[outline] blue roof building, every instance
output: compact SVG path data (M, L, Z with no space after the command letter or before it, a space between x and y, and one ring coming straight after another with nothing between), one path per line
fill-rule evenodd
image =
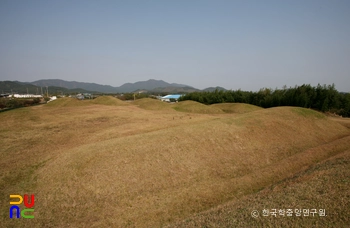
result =
M163 101L170 102L170 99L175 99L176 101L183 95L178 94L174 94L172 95L167 95L160 98L162 102Z

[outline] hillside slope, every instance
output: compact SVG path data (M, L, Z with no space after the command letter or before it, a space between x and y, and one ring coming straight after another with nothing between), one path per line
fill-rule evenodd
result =
M225 113L219 108L215 108L217 107L202 104L198 102L194 101L186 100L188 101L183 101L176 103L173 107L176 111L193 113L210 114L220 114Z
M56 107L57 108L68 107L85 106L89 105L89 101L79 100L75 98L65 97L64 98L60 98L52 101L46 104L45 107L49 107L52 108Z
M0 190L2 195L32 193L36 193L35 218L29 221L8 219L8 197L1 198L2 211L2 223L6 226L68 226L80 227L88 225L92 227L102 226L117 227L133 226L140 227L159 227L181 220L234 199L238 200L285 179L318 162L350 149L349 129L319 113L308 109L289 107L265 109L238 115L215 115L193 114L189 116L179 112L168 112L145 110L134 105L122 106L89 104L85 106L68 106L60 109L54 108L26 108L0 113L0 132L2 132L0 154Z
M349 179L350 175L350 150L346 151L314 165L304 171L298 173L292 177L276 184L257 193L249 195L240 200L234 200L209 210L173 224L167 227L184 227L188 228L195 227L295 227L347 227L350 223L349 213L350 203ZM289 208L291 213L286 213ZM324 209L324 214L319 212ZM345 140L350 141L349 137Z
M110 96L100 96L90 101L91 103L96 104L107 105L111 105L124 106L129 104L117 98Z
M245 113L254 111L259 110L263 109L262 108L254 105L242 103L217 103L219 104L214 104L210 105L210 106L218 108L222 110L227 113Z
M131 103L134 105L138 105L137 106L143 109L150 110L171 110L171 105L165 102L162 102L162 101L150 98L141 98L143 99L139 99Z

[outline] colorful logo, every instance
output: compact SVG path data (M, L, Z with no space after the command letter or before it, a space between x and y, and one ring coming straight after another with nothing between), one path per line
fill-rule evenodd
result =
M18 205L20 205L23 201L23 197L20 195L10 195L10 199L15 198L19 199L17 200L19 201L14 201L10 202L10 205L16 205L10 207L10 218L13 218L13 214L15 210L15 212L16 218L20 218L21 215L23 218L27 218L31 219L34 218L34 215L29 215L25 213L30 212L34 212L34 208L31 207L33 207L35 203L34 198L35 198L33 194L31 195L30 204L28 201L29 198L27 194L25 194L24 197L24 205L26 208L21 210Z

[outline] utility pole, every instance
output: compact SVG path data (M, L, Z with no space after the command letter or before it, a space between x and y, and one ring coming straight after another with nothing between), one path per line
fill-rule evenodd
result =
M48 85L47 87L47 98L48 96Z

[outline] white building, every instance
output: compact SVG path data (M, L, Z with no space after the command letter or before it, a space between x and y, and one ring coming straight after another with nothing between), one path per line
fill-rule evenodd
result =
M57 99L57 97L55 96L50 97L50 100L46 102L48 103Z
M25 94L13 94L13 97L16 98L42 98L42 95Z
M175 95L167 95L160 98L161 101L170 102L172 98L173 99L176 101L183 95L177 94L173 94Z

